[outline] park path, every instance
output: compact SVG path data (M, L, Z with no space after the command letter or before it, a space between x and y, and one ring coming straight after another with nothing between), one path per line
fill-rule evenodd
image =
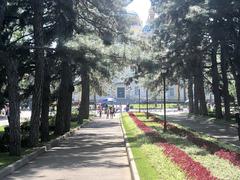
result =
M199 132L210 135L223 142L226 142L240 147L240 142L238 138L237 126L238 125L234 124L225 123L221 120L217 124L215 118L199 116L188 115L188 113L182 113L180 112L176 113L172 113L170 112L167 116L167 121L175 123ZM155 113L158 114L163 115L162 111L161 113L157 112Z
M130 168L128 162L128 161L119 119L118 118L110 119L101 119L97 118L83 128L82 128L73 136L64 141L58 146L41 155L34 160L11 175L5 178L5 180L76 180L80 179L89 180L131 180Z

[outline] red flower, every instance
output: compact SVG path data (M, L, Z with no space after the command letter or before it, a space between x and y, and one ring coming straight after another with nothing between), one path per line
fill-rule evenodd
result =
M186 136L189 141L196 145L205 149L211 153L212 154L216 155L221 158L229 161L234 165L240 167L240 154L236 152L231 151L222 147L221 147L215 143L201 138L196 136L196 135L191 132L184 129L181 129L173 125L174 124L167 123L167 126L168 130L178 135L182 136ZM155 117L152 113L151 116L154 120L155 122L159 122L162 126L164 123L164 121Z
M210 171L209 171L198 162L195 161L183 151L174 145L172 144L167 143L166 139L161 138L159 133L155 131L151 128L147 126L141 121L132 113L129 113L129 115L133 120L138 127L154 142L155 142L156 138L159 140L155 144L158 146L162 147L165 155L169 157L173 161L181 167L187 174L188 178L192 179L203 180L217 179L217 178L211 175Z

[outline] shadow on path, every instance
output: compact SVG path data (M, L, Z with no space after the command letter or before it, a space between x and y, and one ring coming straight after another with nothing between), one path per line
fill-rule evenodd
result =
M58 146L52 149L40 156L36 159L17 171L12 175L6 178L6 180L21 179L77 179L112 179L110 180L118 179L125 180L131 179L130 171L122 135L120 124L118 119L97 119L84 127L73 136L64 141Z
M178 124L196 131L202 133L207 134L216 138L224 142L230 143L236 145L240 147L240 141L238 140L238 136L237 127L231 124L225 123L217 123L210 119L213 119L211 118L204 117L198 116L191 116L185 113L180 113L178 114L174 114L167 116L167 121Z

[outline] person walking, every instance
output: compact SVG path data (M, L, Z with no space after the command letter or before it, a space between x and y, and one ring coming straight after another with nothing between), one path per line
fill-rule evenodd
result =
M114 113L114 109L112 105L110 108L110 118L113 119Z
M106 113L106 117L108 120L110 112L110 111L108 106L107 106L105 111Z
M98 105L97 109L99 114L99 117L102 117L102 105L100 105L102 104Z
M126 108L126 112L129 112L130 106L131 105L127 104L125 110Z

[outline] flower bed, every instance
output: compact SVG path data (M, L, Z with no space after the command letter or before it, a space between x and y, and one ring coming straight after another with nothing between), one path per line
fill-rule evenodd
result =
M132 113L129 113L129 115L135 123L142 131L146 133L147 136L154 141L156 145L162 147L165 154L166 155L171 158L172 162L173 161L181 167L187 174L190 179L216 179L218 178L213 177L209 171L198 162L194 161L190 156L180 149L174 145L172 144L167 143L166 139L161 138L159 133L155 131L151 128L147 126L141 121ZM155 141L158 140L158 142Z
M184 129L181 129L172 124L168 123L167 124L167 129L172 132L178 135L182 136L186 136L189 141L200 147L204 148L212 154L216 155L219 157L229 161L234 165L240 167L240 154L236 152L231 151L222 147L221 147L215 143L198 137L193 133ZM150 114L150 115L154 121L158 122L162 125L164 125L164 121L160 119L155 117L153 114Z

